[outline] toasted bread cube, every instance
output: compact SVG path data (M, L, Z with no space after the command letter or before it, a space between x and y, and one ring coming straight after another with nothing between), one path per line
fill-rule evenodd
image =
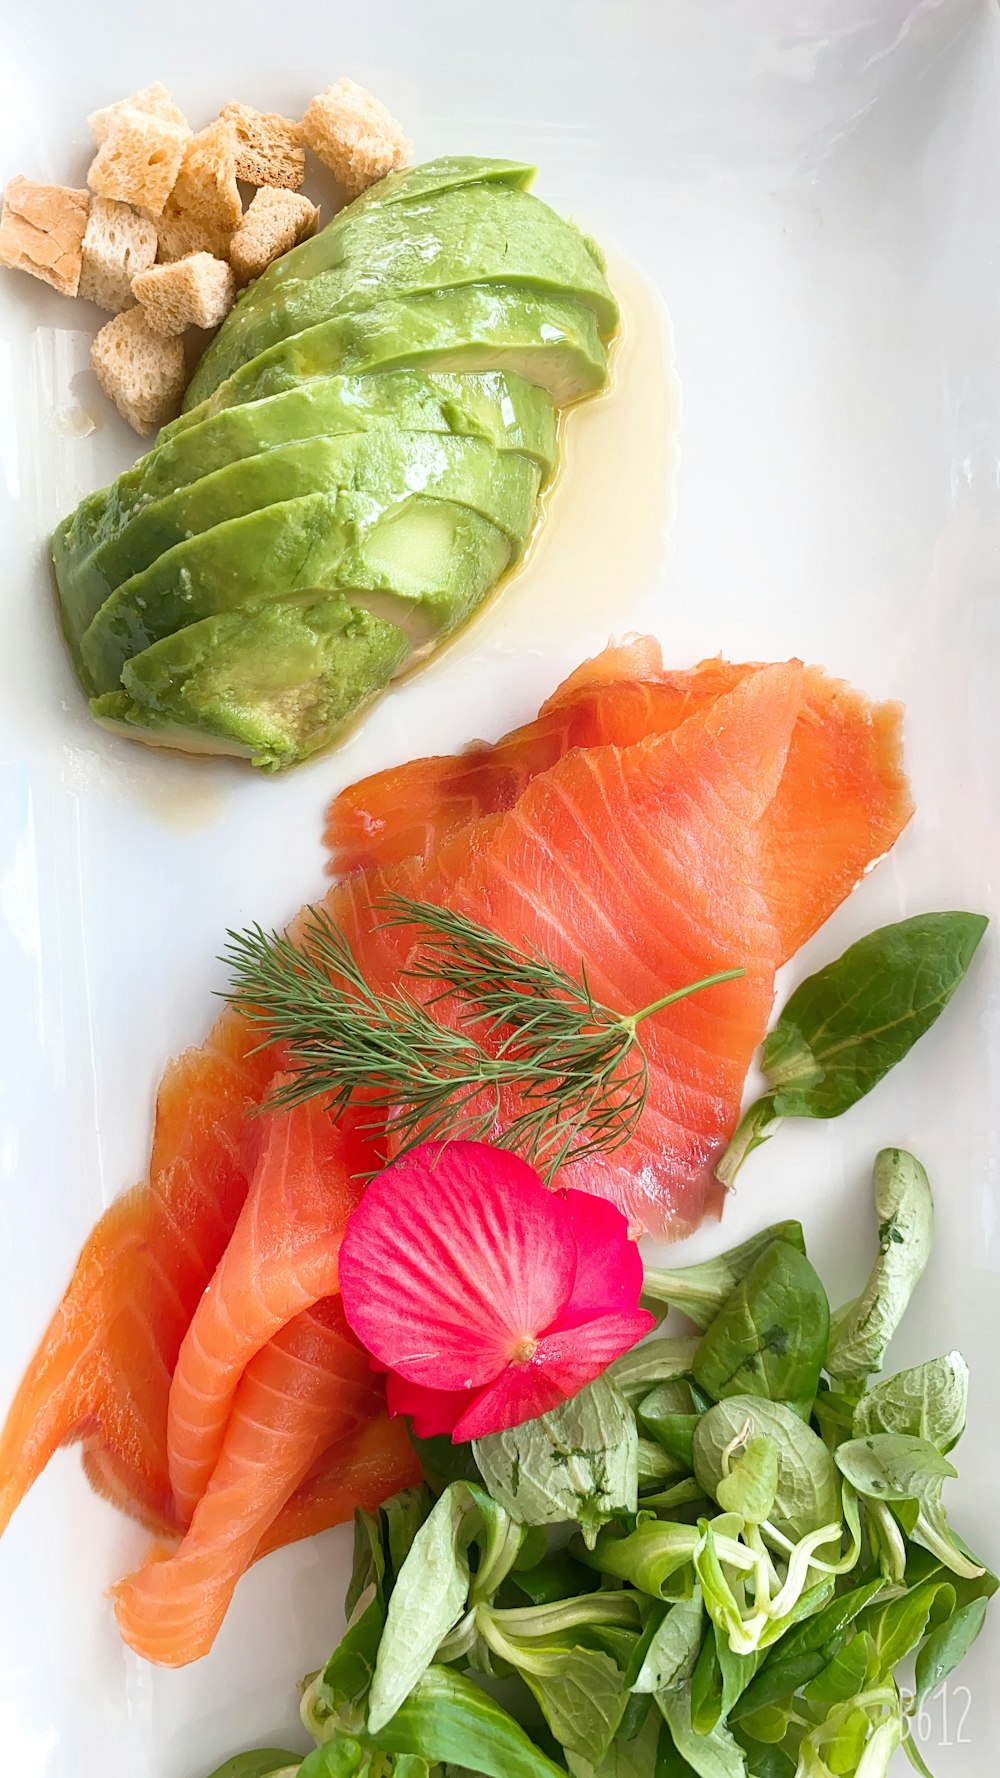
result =
M259 276L271 262L314 233L318 222L319 210L300 194L264 187L256 193L230 243L230 262L238 282L243 284Z
M205 252L199 252L169 263L154 266L139 273L133 281L132 292L139 303L150 329L162 336L180 335L190 326L209 328L217 326L229 311L235 296L235 278L228 263Z
M187 379L183 344L179 337L166 338L149 328L142 307L133 307L116 315L102 327L91 347L91 364L101 388L132 427L141 434L147 434L178 414Z
M124 99L89 115L88 124L95 144L99 146L103 143L117 115L124 109L137 111L175 123L188 132L189 126L185 115L174 102L166 87L159 82L155 82Z
M0 217L0 264L23 270L46 281L62 294L76 296L80 279L83 241L87 224L89 193L75 189L36 183L19 176L12 179L7 185Z
M302 130L307 145L333 173L350 198L354 197L391 171L405 164L412 151L412 144L386 107L368 91L344 77L312 100L303 118Z
M236 140L236 178L259 187L269 186L297 191L304 181L305 161L300 125L278 114L265 114L237 102L229 102L220 113L220 117L232 126Z
M96 195L132 204L158 218L177 179L190 133L175 122L125 107L117 111L88 172L88 184Z
M157 236L155 223L125 204L96 196L92 201L82 248L82 265L78 295L113 314L131 306L133 299L131 287L133 277L155 263Z
M229 242L243 215L242 200L237 186L235 133L230 122L221 118L188 139L179 174L158 226L160 260L172 261L202 250L222 259L228 256Z

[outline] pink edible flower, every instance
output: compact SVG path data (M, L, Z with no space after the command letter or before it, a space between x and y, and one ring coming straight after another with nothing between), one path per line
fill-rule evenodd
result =
M411 1415L418 1436L450 1433L456 1442L485 1436L538 1416L574 1395L654 1327L654 1318L639 1308L643 1268L623 1215L607 1201L576 1191L551 1192L529 1165L510 1151L483 1143L458 1142L418 1147L374 1178L347 1222L338 1265L346 1319L386 1376L389 1411Z

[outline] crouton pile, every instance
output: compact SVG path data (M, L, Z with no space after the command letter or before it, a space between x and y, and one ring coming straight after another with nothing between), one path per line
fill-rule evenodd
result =
M88 120L96 151L87 176L87 190L40 184L19 176L8 183L0 217L0 263L39 277L65 296L81 296L112 315L94 339L90 362L103 391L137 433L149 434L178 413L188 374L184 337L189 329L213 330L225 319L239 288L260 275L272 261L316 231L319 209L302 194L308 148L334 175L348 201L409 159L412 147L396 120L371 93L343 78L312 99L300 123L231 100L208 127L196 132L160 82L92 114ZM241 185L257 188L245 210Z

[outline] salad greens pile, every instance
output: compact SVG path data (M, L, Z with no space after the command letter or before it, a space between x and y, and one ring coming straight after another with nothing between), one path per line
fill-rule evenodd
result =
M874 1381L930 1251L934 1214L926 1173L912 1154L886 1148L873 1166L879 1249L858 1297L833 1313L797 1222L782 1222L710 1262L676 1270L647 1270L644 1301L660 1315L680 1309L695 1331L657 1335L629 1352L577 1397L541 1418L467 1446L416 1440L427 1481L356 1519L353 1573L346 1602L349 1627L324 1668L303 1685L302 1718L317 1745L304 1759L275 1749L236 1756L215 1778L444 1778L460 1772L519 1778L881 1778L900 1746L927 1773L910 1727L915 1713L976 1640L997 1582L948 1523L942 1495L966 1416L967 1368L957 1352ZM915 1654L912 1680L899 1670Z

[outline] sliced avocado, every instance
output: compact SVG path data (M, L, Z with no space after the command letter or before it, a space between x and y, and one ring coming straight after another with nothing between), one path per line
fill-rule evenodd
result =
M513 375L491 372L464 375L400 370L381 375L317 378L272 397L224 411L175 437L162 434L156 446L110 486L87 498L56 531L53 548L62 575L71 560L85 555L116 534L145 506L233 462L298 440L371 429L390 418L402 429L484 437L498 449L520 451L538 463L546 479L554 465L556 450L555 414L547 392Z
M340 561L337 580L350 600L389 618L407 633L414 646L426 645L463 623L520 555L524 545L513 546L508 535L466 506L419 494L386 514Z
M483 283L575 300L594 310L601 333L610 334L618 323L617 303L578 230L530 193L498 184L480 184L438 191L416 205L378 207L339 216L307 245L311 256L293 271L286 262L268 270L236 305L204 355L192 379L184 405L195 405L242 365L276 343L346 310L366 309L393 296L421 295Z
M575 303L484 285L382 303L366 311L341 315L276 344L234 373L204 402L172 423L171 436L228 408L284 391L311 377L391 369L408 365L435 371L477 372L491 369L517 375L547 390L556 405L564 405L603 387L607 372L606 353L593 312Z
M68 630L78 635L115 588L145 570L167 551L227 520L313 492L340 488L371 491L373 512L425 487L472 506L508 532L520 548L533 522L539 479L537 465L516 453L500 455L483 438L454 438L451 434L405 432L387 420L366 432L334 434L278 447L227 466L141 508L118 534L87 554L60 562L59 586Z
M411 651L407 638L394 625L365 610L355 609L339 595L308 602L275 600L255 610L211 617L159 642L125 665L122 690L92 701L93 715L106 726L153 743L236 754L271 772L294 764L331 742L375 692L390 680Z
M408 493L404 470L392 501L385 486L379 491L332 489L265 506L249 514L222 522L160 555L148 568L121 584L102 604L81 638L80 657L91 690L96 693L117 688L124 662L168 634L202 618L240 606L260 595L344 585L340 565L347 552L362 542L372 526ZM456 464L454 478L443 474L433 483L437 493L454 499L474 513L478 503L506 521L495 527L504 538L507 559L522 549L533 519L537 470L524 459L492 455L493 475L483 478L484 458L479 456L479 473L473 481L467 465ZM515 464L523 466L517 481L511 479ZM452 446L476 444L480 441L451 441ZM358 573L352 556L349 575Z

